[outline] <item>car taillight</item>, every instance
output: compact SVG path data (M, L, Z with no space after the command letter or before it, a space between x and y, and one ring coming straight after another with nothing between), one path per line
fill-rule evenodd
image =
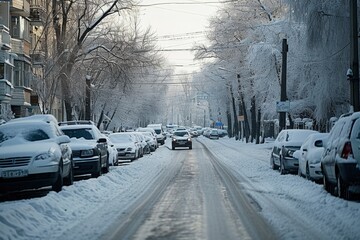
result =
M349 156L350 154L351 156L352 152L351 142L346 142L344 146L341 154L341 158L343 158L347 159Z

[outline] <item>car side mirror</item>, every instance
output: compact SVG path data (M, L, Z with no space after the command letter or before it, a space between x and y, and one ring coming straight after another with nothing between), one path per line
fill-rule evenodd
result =
M301 158L300 157L300 153L301 151L300 150L296 150L293 154L293 157L297 159Z
M60 144L69 143L71 142L70 137L66 135L61 135L63 136L59 136L57 140L57 143Z
M106 143L107 142L106 138L99 138L97 142L100 143Z

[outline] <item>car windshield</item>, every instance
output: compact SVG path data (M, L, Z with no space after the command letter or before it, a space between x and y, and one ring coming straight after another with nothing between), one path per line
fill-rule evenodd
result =
M177 136L182 136L180 137L188 135L188 132L186 131L178 131L174 132L174 135Z
M111 140L112 141L116 143L123 143L130 142L131 140L130 136L123 134L125 135L121 134L117 134L115 135L109 135L109 137Z
M293 132L289 131L287 134L286 139L286 141L297 142L304 142L305 140L312 132L308 131L301 131Z
M71 138L76 138L78 139L83 138L87 140L93 140L94 138L93 134L92 133L92 129L90 128L81 128L77 129L62 129L62 130L64 133L65 134Z
M161 134L161 130L159 129L154 129L156 133L157 134Z
M45 140L50 138L48 134L43 130L38 128L33 128L31 129L18 127L16 128L10 128L4 129L0 131L0 143L13 138L17 136L19 136L26 140L31 142Z

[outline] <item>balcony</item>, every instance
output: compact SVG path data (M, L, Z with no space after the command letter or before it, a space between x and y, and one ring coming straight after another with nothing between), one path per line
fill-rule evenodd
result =
M31 21L31 25L36 26L43 26L44 24L45 18L46 18L45 14L45 10L43 6L39 5L30 5L30 15L29 17Z
M13 86L9 81L3 79L1 80L0 81L0 103L9 103L12 98L12 95L14 87Z
M34 53L30 55L31 59L31 60L33 67L36 67L38 65L43 65L45 60L45 52L41 51L35 51Z
M23 55L30 56L30 43L26 41L18 39L16 39L12 38L11 41L12 52L17 54L19 55Z
M30 102L32 89L20 86L15 86L14 89L12 96L12 100L10 102L11 105L20 106L31 106Z
M10 7L10 11L12 15L17 15L25 17L29 17L30 13L30 0L12 0L11 3Z
M0 49L3 50L10 50L11 48L10 44L11 42L11 38L9 33L9 29L4 25L0 25Z

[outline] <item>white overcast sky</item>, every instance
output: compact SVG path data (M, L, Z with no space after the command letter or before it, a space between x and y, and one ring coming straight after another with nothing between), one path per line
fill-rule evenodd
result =
M208 2L217 2L217 0L143 0L141 4L148 5L163 3L163 5L158 5L140 8L141 23L145 27L150 26L156 33L158 37L158 45L163 49L180 49L183 51L162 52L172 66L176 66L176 72L186 71L189 72L199 69L200 65L199 61L193 61L194 56L192 52L182 50L183 49L191 49L195 43L206 43L206 31L208 31L209 17L214 16L220 4ZM195 3L202 3L200 4L193 4ZM183 67L177 66L182 65Z

